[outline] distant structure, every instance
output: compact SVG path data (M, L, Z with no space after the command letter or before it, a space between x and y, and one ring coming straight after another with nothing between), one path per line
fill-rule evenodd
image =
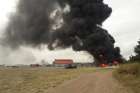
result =
M55 59L54 64L70 64L74 63L73 60L69 59Z
M95 64L93 63L88 62L86 63L74 63L78 66L76 67L95 67Z
M54 66L57 67L71 68L75 68L78 67L74 64L73 60L69 59L55 59L55 61L53 63Z
M0 65L0 69L1 68L5 67L5 65Z
M31 64L30 67L41 67L41 65L37 64Z

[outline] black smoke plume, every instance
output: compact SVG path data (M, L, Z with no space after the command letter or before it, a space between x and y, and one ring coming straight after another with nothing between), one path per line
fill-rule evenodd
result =
M114 46L115 41L113 37L103 28L102 27L102 23L109 17L112 12L112 10L108 5L103 3L103 0L19 0L19 3L17 7L17 12L12 16L6 31L5 36L7 42L13 47L17 47L22 45L26 45L39 46L43 44L47 44L49 49L54 50L52 49L59 48L66 48L71 47L76 51L87 51L92 55L93 55L96 60L100 63L104 58L104 63L109 63L115 60L119 60L121 57L120 53L120 49L117 47L116 49ZM54 11L56 12L54 16L50 16ZM54 27L53 28L54 25L58 25ZM63 11L66 10L67 8L67 11ZM59 22L62 21L62 23ZM53 17L55 18L50 18Z

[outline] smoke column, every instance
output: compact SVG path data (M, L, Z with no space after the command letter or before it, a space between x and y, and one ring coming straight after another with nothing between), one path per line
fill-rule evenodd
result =
M92 55L94 56L98 63L102 63L103 59L105 63L109 63L115 60L120 60L121 58L120 51L119 47L114 47L115 40L114 39L103 27L102 29L102 23L109 17L112 12L112 10L108 5L103 3L103 0L20 0L18 5L17 8L17 12L11 16L11 21L10 21L5 34L4 33L6 45L10 45L13 48L17 48L20 46L27 45L37 47L44 44L46 45L47 43L49 50L53 50L57 48L65 48L72 47L74 51L87 51Z

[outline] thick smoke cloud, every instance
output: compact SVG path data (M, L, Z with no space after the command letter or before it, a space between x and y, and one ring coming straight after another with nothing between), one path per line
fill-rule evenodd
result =
M111 62L114 60L120 60L121 56L120 54L120 50L117 46L117 48L114 47L115 40L106 30L102 28L102 24L110 15L112 11L112 10L108 5L103 3L103 0L20 0L17 8L17 12L12 16L6 31L5 36L6 42L7 42L14 48L22 45L26 45L39 46L43 44L47 44L49 49L54 50L52 49L59 48L64 48L71 47L72 45L73 50L78 51L87 51L97 59L101 63L103 59L106 63ZM52 13L56 14L52 17L51 15ZM68 11L63 11L67 9L66 8L66 6ZM62 21L61 23L59 22Z
M36 45L45 44L48 42L49 32L50 27L51 23L49 16L52 10L53 11L57 5L58 4L54 3L54 0L19 0L19 3L17 7L17 12L11 16L10 22L8 28L7 26L6 37L7 41L13 46L11 47L18 47L19 45L28 44Z

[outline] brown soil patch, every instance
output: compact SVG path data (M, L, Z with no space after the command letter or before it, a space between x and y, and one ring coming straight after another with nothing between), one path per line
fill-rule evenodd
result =
M123 87L119 82L114 79L112 75L112 71L103 71L101 72L97 72L90 74L84 74L73 80L71 80L55 88L50 89L46 92L49 93L132 93L132 91L127 89L128 88Z

